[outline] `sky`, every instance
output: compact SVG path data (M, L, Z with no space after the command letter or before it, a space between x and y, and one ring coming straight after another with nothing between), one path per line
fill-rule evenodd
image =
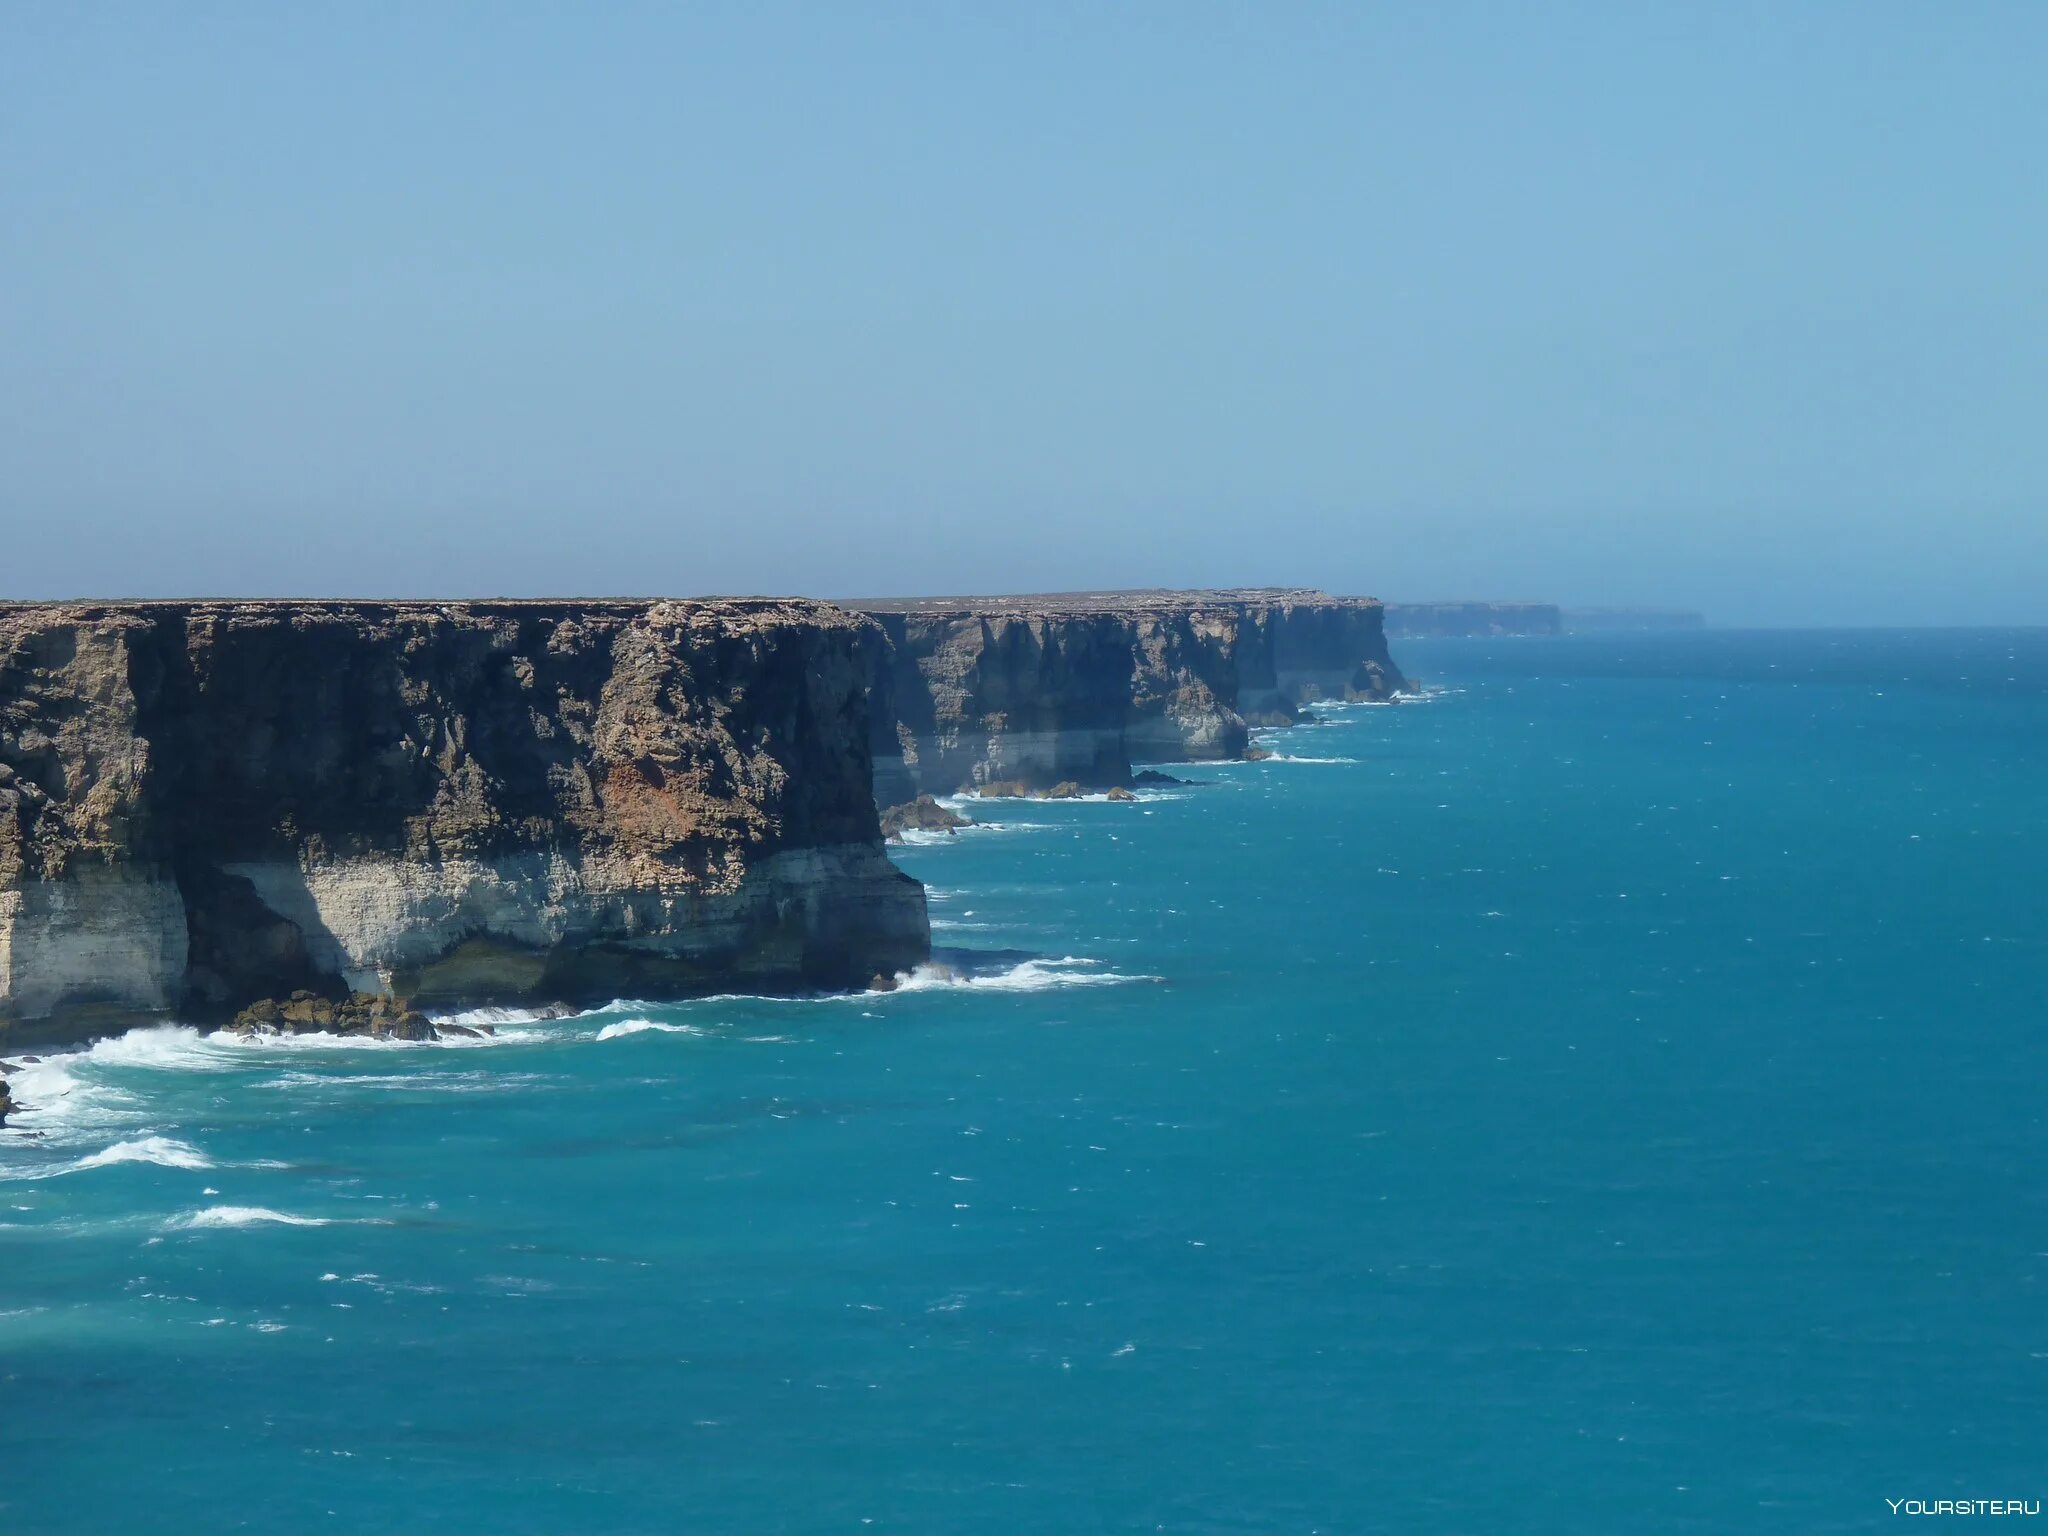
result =
M1508 598L1698 608L1725 624L2048 623L2048 7L2035 4L1027 4L47 4L0 5L0 596L805 594L822 596L1286 583L1399 599Z

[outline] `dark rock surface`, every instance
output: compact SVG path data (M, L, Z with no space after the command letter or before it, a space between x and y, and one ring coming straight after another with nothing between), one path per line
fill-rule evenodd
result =
M931 794L922 794L912 801L890 807L881 813L880 826L885 840L900 842L907 830L941 831L954 835L960 828L974 825L971 819L937 803Z
M846 986L923 961L930 947L921 887L886 860L871 791L866 661L877 626L839 608L794 600L690 602L212 602L0 605L0 1041L80 1037L151 1014L223 1019L255 999L366 994L436 1005L673 996L720 990Z
M1154 591L862 601L852 604L879 621L880 630L864 636L877 797L885 805L909 800L916 794L1015 784L1034 791L1070 781L1090 789L1132 783L1134 762L1234 759L1244 754L1251 724L1293 724L1300 703L1317 698L1381 699L1405 685L1386 648L1381 605L1375 599L1334 597L1303 589L1238 589L1212 592Z

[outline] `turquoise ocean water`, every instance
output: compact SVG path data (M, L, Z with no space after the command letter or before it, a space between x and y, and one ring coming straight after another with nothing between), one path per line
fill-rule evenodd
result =
M1889 1499L2048 1497L2048 792L2048 634L1715 634L1406 645L1402 663L1445 691L1422 705L1348 709L1270 740L1282 760L1185 770L1202 782L1139 803L996 804L986 828L899 855L932 888L938 940L961 973L884 997L618 1006L568 1021L504 1020L490 1044L249 1046L156 1028L31 1068L13 1081L32 1110L0 1138L0 1532L94 1532L1836 1532L1885 1526Z

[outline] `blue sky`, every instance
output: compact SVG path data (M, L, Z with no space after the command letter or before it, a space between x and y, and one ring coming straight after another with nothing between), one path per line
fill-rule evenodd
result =
M1398 597L1513 597L1698 606L1729 622L2048 622L2048 91L2048 8L2030 5L273 6L15 4L0 15L0 594L907 592L1280 581Z

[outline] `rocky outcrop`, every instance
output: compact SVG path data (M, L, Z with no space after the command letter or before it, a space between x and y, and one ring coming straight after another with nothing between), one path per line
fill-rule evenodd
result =
M1564 632L1561 611L1555 604L1506 602L1447 602L1386 605L1386 633L1396 637L1448 637L1526 635L1553 636Z
M1040 790L1068 781L1091 787L1129 784L1135 762L1233 759L1245 754L1250 727L1293 722L1299 704L1313 698L1385 699L1404 684L1387 651L1379 602L1291 588L1207 592L1119 592L855 603L881 626L864 638L877 799L884 804L996 784Z
M971 819L939 804L931 794L921 794L912 801L887 808L880 815L880 827L886 841L902 842L907 831L941 832L954 836L961 828L974 825Z
M256 998L406 997L416 1007L852 985L923 960L929 949L922 888L886 860L871 793L866 659L879 637L873 623L822 603L738 602L194 603L13 605L0 609L0 1040L78 1035L143 1016L225 1017Z

